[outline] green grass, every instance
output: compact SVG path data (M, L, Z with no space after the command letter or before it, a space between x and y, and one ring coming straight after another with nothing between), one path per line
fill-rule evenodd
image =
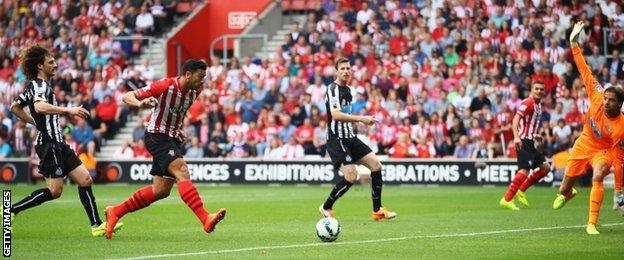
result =
M515 212L500 209L497 203L504 191L503 187L492 188L474 187L446 187L434 188L385 186L383 196L384 204L399 214L393 221L375 222L371 220L370 188L362 186L354 186L334 207L343 230L335 243L320 243L315 234L314 226L319 217L316 209L330 191L330 187L260 186L197 186L209 212L225 206L228 210L227 216L212 235L204 234L199 222L180 199L175 188L169 198L155 203L143 210L124 216L125 227L111 240L90 237L88 222L74 187L65 187L63 196L58 200L21 213L13 223L13 257L20 259L50 259L121 258L167 254L189 254L172 256L168 258L224 258L238 259L261 258L308 258L369 259L376 258L425 259L436 258L453 259L496 258L515 259L538 258L585 258L589 259L620 258L624 253L624 220L618 213L611 210L612 190L607 190L600 218L602 224L616 224L597 228L603 233L598 236L586 235L583 227L565 228L583 225L587 221L588 189L579 189L579 195L561 210L555 211L551 207L556 190L552 188L532 188L527 194L531 207ZM106 205L119 203L140 186L114 186L98 185L93 188L101 212ZM7 187L13 190L13 203L38 187L20 185ZM547 228L551 229L514 232L509 230ZM502 231L488 234L478 232ZM479 233L472 236L458 234Z

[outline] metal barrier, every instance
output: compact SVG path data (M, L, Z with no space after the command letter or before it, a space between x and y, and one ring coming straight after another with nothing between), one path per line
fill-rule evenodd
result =
M182 43L176 41L176 42L171 43L175 46L176 52L176 70L179 76L182 72L182 51L184 51L187 55L192 56Z
M227 66L228 58L227 50L228 48L228 40L231 39L239 40L244 39L263 39L263 47L268 45L268 34L247 34L243 35L233 34L225 34L216 38L211 42L210 47L210 56L212 57L216 56L214 54L215 46L219 41L223 41L222 42L224 53L222 60L224 68ZM234 42L234 56L239 58L240 54L240 45Z
M616 28L603 28L603 55L607 58L612 58L611 53L607 50L609 49L608 38L608 34L612 32L618 32L618 31L624 34L624 29Z

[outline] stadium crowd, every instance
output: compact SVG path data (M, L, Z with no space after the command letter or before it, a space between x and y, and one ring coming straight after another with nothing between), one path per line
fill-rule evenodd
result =
M547 95L543 100L543 148L547 156L566 150L580 133L583 116L589 104L582 82L572 61L566 38L574 21L583 20L587 24L585 50L588 62L604 87L621 87L624 65L620 52L624 43L624 15L620 1L532 0L440 0L388 1L323 0L322 9L309 12L304 23L293 23L285 44L263 59L255 57L232 58L225 67L217 57L210 59L206 89L190 109L182 130L187 137L185 153L188 158L211 157L293 159L315 154L325 157L327 132L325 98L326 86L333 81L334 61L337 57L347 57L353 65L352 93L353 97L352 113L375 115L380 121L372 127L354 123L360 138L371 145L377 153L397 158L427 158L434 157L479 158L515 157L511 120L522 99L528 95L531 83L537 80L545 83ZM95 1L90 5L85 0L63 6L63 1L25 1L5 1L0 12L0 54L3 60L0 76L0 120L3 124L0 134L0 156L24 156L30 153L30 145L26 139L33 131L7 113L8 106L18 92L23 78L19 71L16 57L19 47L34 42L53 48L58 56L59 73L55 82L60 102L71 106L82 105L91 109L93 122L64 120L67 141L81 147L93 140L110 138L129 112L119 100L124 91L142 86L155 79L148 63L135 67L125 61L139 52L140 42L111 41L113 36L156 33L179 11L176 7L189 1ZM140 118L131 138L116 151L115 158L149 157L142 139L145 119ZM152 26L140 26L139 16L151 13L156 19Z
M75 150L81 153L81 159L95 161L93 154L106 140L112 138L120 127L125 124L129 111L121 102L122 93L144 86L153 80L155 73L148 60L143 60L140 65L134 66L132 61L138 58L147 41L141 40L140 36L157 36L174 23L174 19L188 14L200 1L190 0L149 0L145 1L129 0L88 0L72 1L66 0L30 1L4 0L0 4L0 123L0 157L35 157L32 141L36 138L36 129L10 114L9 108L14 99L23 91L25 77L19 66L19 53L22 48L34 44L50 49L56 57L58 68L57 75L51 80L58 102L62 106L83 106L91 112L90 121L61 117L60 121L66 141ZM124 36L134 36L139 39L119 38Z

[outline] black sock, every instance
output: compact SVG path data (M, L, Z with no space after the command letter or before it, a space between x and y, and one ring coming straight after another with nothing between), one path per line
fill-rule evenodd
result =
M343 177L333 188L323 206L324 209L331 209L336 200L346 193L350 188L353 184L349 182Z
M87 214L91 224L91 226L99 226L102 222L99 216L95 199L94 194L93 196L91 185L86 187L78 187L78 190L81 202Z
M37 206L45 202L53 199L51 192L48 188L44 188L32 192L32 193L20 201L12 205L11 212L17 214L20 212L29 208Z
M381 205L381 196L383 183L381 171L377 171L371 172L371 183L373 207L373 211L376 212L380 209Z

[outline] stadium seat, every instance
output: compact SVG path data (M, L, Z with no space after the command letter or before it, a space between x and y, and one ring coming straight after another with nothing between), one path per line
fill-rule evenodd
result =
M321 0L307 0L306 9L309 10L317 10L321 8L321 4L322 4Z
M291 11L291 0L284 0L280 1L280 4L282 11Z
M307 6L306 5L307 0L292 0L291 3L291 9L294 10L300 11L301 10L305 10Z

